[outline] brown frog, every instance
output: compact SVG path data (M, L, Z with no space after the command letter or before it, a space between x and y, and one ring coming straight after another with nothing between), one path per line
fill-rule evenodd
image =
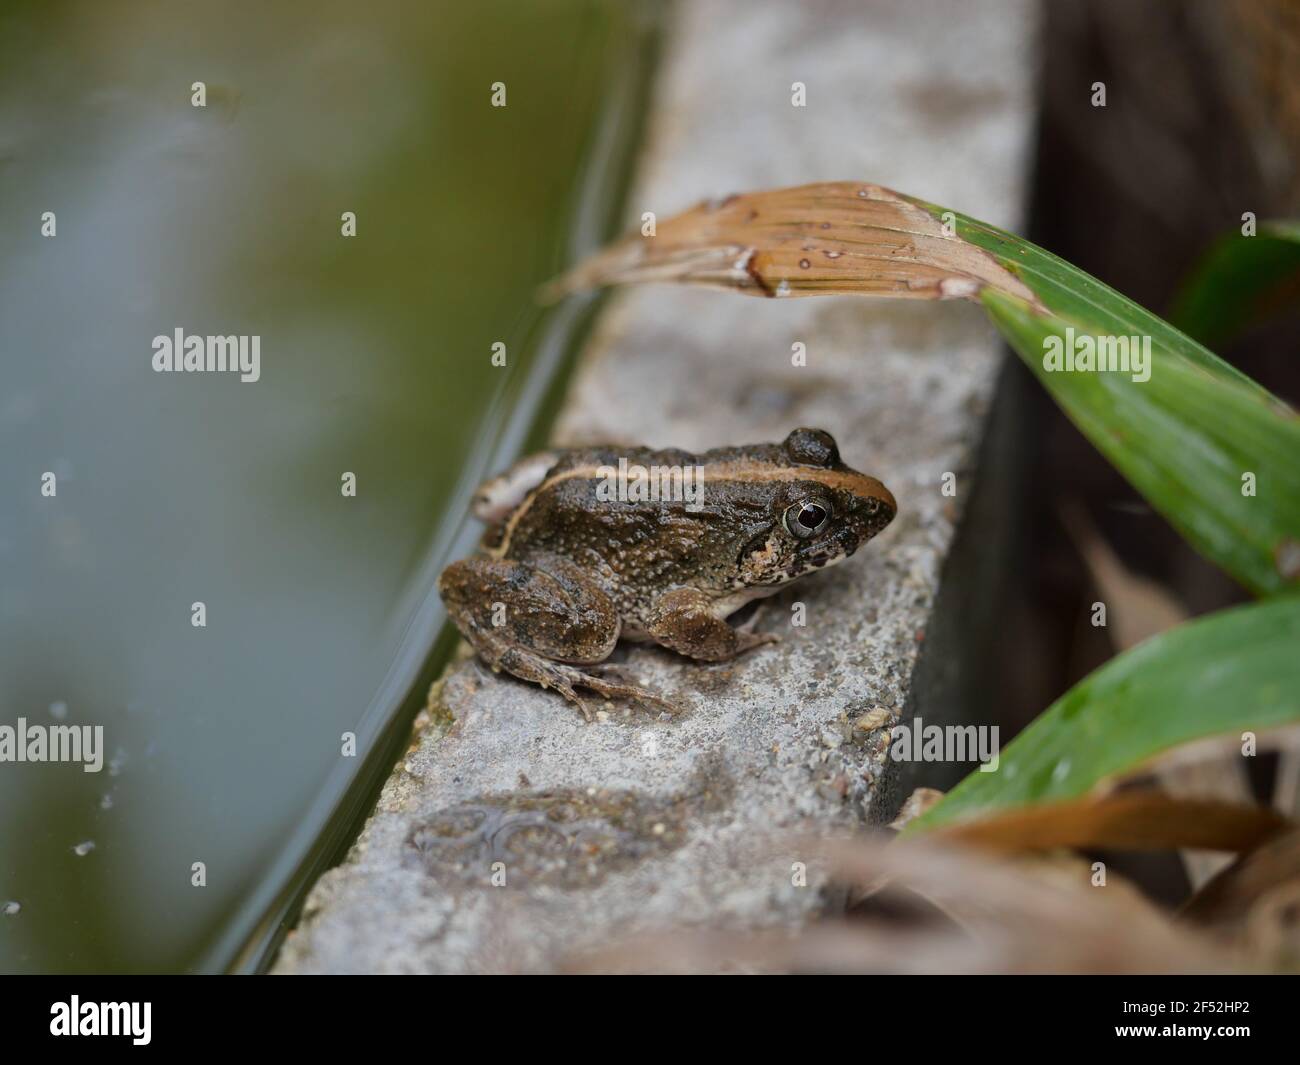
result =
M700 661L722 661L778 638L729 624L726 618L749 601L773 594L803 574L842 562L887 525L896 513L895 497L879 481L843 465L831 434L807 428L793 430L784 442L714 449L697 455L674 449L596 447L546 452L525 459L479 489L473 511L489 525L478 556L448 565L439 579L439 592L457 627L490 667L556 690L591 716L576 687L676 710L663 698L628 681L617 667L602 665L620 639L657 643Z

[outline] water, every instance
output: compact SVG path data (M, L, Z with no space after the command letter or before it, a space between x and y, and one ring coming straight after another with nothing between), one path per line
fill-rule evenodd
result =
M263 967L303 889L358 827L448 642L431 581L473 531L461 517L472 484L537 435L591 307L572 303L543 316L531 297L536 286L614 230L656 34L648 8L602 0L355 5L304 3L193 5L162 3L6 4L0 30L0 726L102 726L99 773L77 764L0 764L0 971L135 971ZM187 334L260 336L260 375L154 372L154 337ZM191 107L193 82L206 82L207 108ZM507 107L489 106L495 81L506 82ZM356 237L341 236L343 212L356 213ZM506 344L507 370L490 363L496 341Z

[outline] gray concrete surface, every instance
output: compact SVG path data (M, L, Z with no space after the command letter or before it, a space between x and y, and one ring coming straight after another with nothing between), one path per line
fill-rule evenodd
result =
M692 448L779 438L799 424L830 429L849 463L884 480L900 501L900 514L889 530L843 566L810 577L771 601L759 624L784 642L731 663L704 667L655 649L630 648L625 663L642 682L692 707L674 721L615 706L590 725L557 696L461 660L435 688L413 748L386 785L378 807L346 862L320 879L276 966L283 973L547 971L565 956L625 934L683 922L732 927L794 925L828 902L815 863L801 885L799 854L782 840L790 830L832 831L892 814L886 789L888 728L904 712L944 565L969 488L999 358L999 342L977 308L964 304L899 304L838 299L764 300L663 286L620 293L609 306L585 354L557 430L561 443L610 440ZM1035 7L1023 2L855 3L709 0L681 3L654 101L650 137L628 223L648 210L665 217L702 199L751 188L845 178L872 180L1013 228L1021 221L1030 120ZM957 499L939 494L944 472L958 474ZM794 81L807 85L807 107L791 107ZM790 364L795 342L806 344L807 366ZM795 603L806 609L806 626L791 625Z

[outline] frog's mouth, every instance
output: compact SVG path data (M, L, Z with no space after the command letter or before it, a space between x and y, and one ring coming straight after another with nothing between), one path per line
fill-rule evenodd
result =
M780 575L778 579L780 583L787 583L801 577L806 574L830 567L844 561L851 552L847 552L838 545L832 542L826 548L799 558L788 571Z
M770 531L753 536L738 553L737 567L740 572L763 576L758 578L763 584L778 585L787 583L806 573L835 565L851 555L856 545L847 546L840 538L832 537L815 549L786 559L781 558L782 544Z

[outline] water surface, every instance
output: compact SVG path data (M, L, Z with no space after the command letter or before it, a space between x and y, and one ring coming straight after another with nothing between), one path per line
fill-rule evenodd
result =
M582 246L609 233L653 33L635 7L604 0L450 3L9 3L0 22L0 723L102 725L105 766L0 764L0 971L147 971L259 967L303 887L355 828L436 663L429 655L442 620L430 583L448 554L464 543L463 497L482 472L533 436L585 315L579 306L540 316L532 292ZM180 327L191 334L260 336L260 375L154 372L152 339ZM506 83L507 107L491 108L491 83ZM207 107L191 106L193 82L206 82ZM508 369L490 363L496 341L506 344ZM344 211L355 212L357 236L341 236ZM43 213L55 213L56 236L41 235ZM341 493L344 473L356 475L356 497ZM357 757L342 754L347 732L357 734ZM41 495L44 474L55 474L56 496ZM206 626L193 626L194 603L204 604Z

